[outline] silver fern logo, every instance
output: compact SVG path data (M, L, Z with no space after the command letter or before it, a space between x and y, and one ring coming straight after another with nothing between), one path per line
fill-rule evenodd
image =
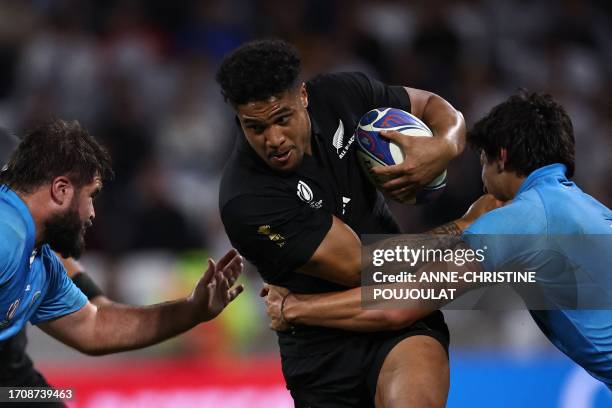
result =
M349 148L355 139L355 135L352 135L348 142L344 146L344 124L340 118L338 127L334 135L332 140L332 144L336 149L338 155L341 160L344 157L348 151Z

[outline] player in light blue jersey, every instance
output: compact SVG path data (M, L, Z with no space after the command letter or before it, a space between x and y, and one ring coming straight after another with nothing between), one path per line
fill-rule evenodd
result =
M242 286L232 287L242 269L241 257L233 249L216 264L210 259L207 270L190 295L182 299L146 307L131 306L112 303L96 306L91 303L67 276L64 267L53 251L57 251L64 256L78 256L83 249L85 232L95 219L93 200L102 188L102 182L112 176L109 154L76 122L56 120L32 131L25 136L0 174L0 342L14 335L29 321L64 343L88 354L97 355L143 347L156 343L178 334L214 317L242 291Z
M430 233L459 235L473 248L487 246L487 254L483 263L466 263L463 271L506 271L505 267L538 269L538 282L544 289L539 293L545 310L529 310L534 320L553 344L608 387L612 387L612 313L611 308L612 277L608 269L612 261L612 213L609 208L585 193L570 180L574 171L574 138L571 120L563 108L547 95L520 93L497 106L473 128L467 139L481 153L482 179L489 194L478 200L463 218L435 229ZM407 326L445 302L413 301L414 309L366 310L361 308L361 289L318 295L295 295L280 287L269 287L265 292L273 329L282 330L294 324L318 325L353 330L373 331ZM446 288L455 288L461 293L473 289L477 284L448 284ZM564 290L570 293L569 300L563 297ZM525 302L530 307L533 296ZM569 303L573 308L562 309ZM503 208L500 202L508 202Z

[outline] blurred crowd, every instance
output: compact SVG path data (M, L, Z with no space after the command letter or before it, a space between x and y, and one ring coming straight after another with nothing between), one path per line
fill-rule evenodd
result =
M556 0L542 1L448 0L408 1L382 0L349 1L311 0L285 1L277 0L161 1L5 0L0 3L0 126L15 135L47 118L79 119L112 153L117 180L106 185L97 203L97 221L87 237L91 268L109 271L98 276L111 297L137 302L154 300L145 295L156 287L166 297L169 278L165 264L187 271L209 254L216 257L229 246L217 213L217 189L224 162L234 143L234 121L213 77L222 56L246 40L264 37L281 37L294 43L302 54L305 79L324 71L361 70L388 83L425 89L438 93L463 112L469 126L518 88L549 92L567 108L573 120L577 143L577 181L586 191L611 206L612 144L612 47L607 43L612 36L611 5L604 1ZM459 216L482 191L477 155L468 151L451 165L447 190L437 203L424 207L392 206L406 232L418 232ZM244 278L252 282L244 300L258 307L241 306L226 318L225 329L232 332L240 349L251 349L255 338L273 349L260 302L256 298L260 284L254 270ZM519 336L508 317L502 325L511 325L489 338L490 343L509 341L503 333ZM466 327L465 319L480 322L488 317L471 314L456 326ZM466 345L475 337L465 334Z

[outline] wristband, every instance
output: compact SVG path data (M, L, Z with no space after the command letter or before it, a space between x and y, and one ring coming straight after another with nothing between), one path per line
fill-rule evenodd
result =
M81 271L73 275L72 280L75 285L84 293L89 301L96 297L103 295L103 291L99 288L89 275Z

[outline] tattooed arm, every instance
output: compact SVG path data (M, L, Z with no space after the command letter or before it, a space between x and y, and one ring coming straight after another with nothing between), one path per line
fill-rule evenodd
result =
M430 301L410 308L375 310L362 308L362 288L356 288L345 291L310 295L293 294L283 287L268 285L262 291L262 296L266 296L267 312L271 319L270 327L275 330L286 330L292 325L311 325L338 328L355 331L370 331L393 330L408 326L437 309L440 305ZM461 234L482 214L502 205L490 195L485 195L475 202L461 218L433 229L421 235L396 236L372 245L367 252L372 255L374 249L386 249L400 247L436 249L441 248L459 248L466 245L460 241ZM399 266L402 271L416 272L427 265L421 262L410 267L406 265ZM466 263L465 270L478 267ZM463 287L458 291L470 289ZM415 288L419 285L414 283Z
M456 220L440 226L434 228L427 232L428 234L443 235L460 236L467 227L466 223L461 220Z

